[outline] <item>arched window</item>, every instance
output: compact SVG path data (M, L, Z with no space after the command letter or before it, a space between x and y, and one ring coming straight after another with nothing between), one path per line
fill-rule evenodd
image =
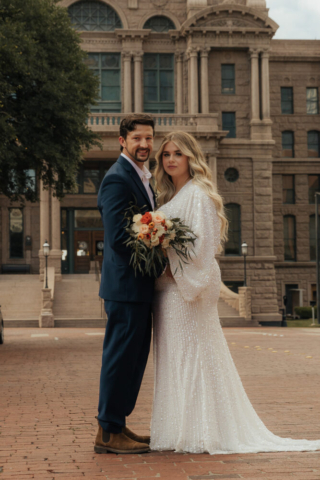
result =
M316 158L320 158L320 132L318 131L309 131L308 134L308 157Z
M88 31L113 31L117 28L122 28L122 23L118 15L113 8L99 1L79 1L69 7L68 11L73 25L77 30Z
M169 30L176 29L174 23L168 18L164 16L155 16L150 18L144 25L143 29L151 29L152 32L162 33L164 32L168 32Z
M287 261L296 261L296 221L295 216L291 215L285 215L284 218L284 259Z
M292 158L294 157L294 132L290 131L286 131L282 132L282 155L283 157Z
M310 256L310 261L315 261L316 259L316 239L315 220L315 214L309 216L309 236Z
M236 256L241 256L241 209L240 205L231 203L226 205L225 204L225 209L227 218L229 222L228 240L225 245L225 255Z

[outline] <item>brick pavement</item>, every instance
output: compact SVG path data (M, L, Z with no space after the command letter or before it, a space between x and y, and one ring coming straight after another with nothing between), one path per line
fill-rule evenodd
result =
M92 451L96 428L96 412L103 329L6 329L5 343L0 350L0 480L11 479L65 480L70 479L145 480L157 478L171 480L240 479L263 480L320 480L320 452L231 455L212 456L205 454L198 455L178 454L171 452L155 452L143 455L97 455ZM320 330L261 328L257 329L224 329L230 349L249 397L261 418L270 429L278 435L312 439L320 438ZM152 362L150 358L137 406L127 425L139 433L148 433L150 420L153 388Z

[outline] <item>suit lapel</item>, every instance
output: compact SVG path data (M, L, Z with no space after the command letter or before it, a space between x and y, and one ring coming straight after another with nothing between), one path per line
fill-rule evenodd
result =
M120 156L117 162L121 164L128 172L135 183L140 190L146 201L148 206L152 211L152 205L151 205L149 197L145 188L141 180L141 179L136 171L133 167L124 157Z

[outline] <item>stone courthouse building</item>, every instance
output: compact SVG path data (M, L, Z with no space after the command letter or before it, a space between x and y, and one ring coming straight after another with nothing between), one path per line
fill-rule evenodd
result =
M265 0L62 0L61 5L68 9L74 27L81 33L83 49L88 52L88 65L101 79L100 97L88 120L89 127L101 134L103 147L86 153L84 162L79 171L77 193L69 194L60 202L40 186L40 204L11 205L6 198L0 196L0 260L3 272L12 271L13 265L29 269L31 274L38 274L43 260L41 247L47 238L51 248L49 264L55 266L57 277L61 274L89 273L90 261L97 259L101 261L103 253L103 229L96 206L99 185L105 173L119 155L118 132L120 120L125 112L150 112L156 120L155 152L164 133L178 129L193 133L200 143L224 200L230 222L229 240L219 258L223 282L235 291L244 282L244 264L240 249L243 241L248 244L247 283L252 289L252 311L254 319L262 322L280 318L278 309L283 307L283 295L288 295L288 313L292 312L293 293L300 288L304 306L316 297L314 193L320 190L320 125L319 102L320 72L320 41L274 40L278 25L270 18Z

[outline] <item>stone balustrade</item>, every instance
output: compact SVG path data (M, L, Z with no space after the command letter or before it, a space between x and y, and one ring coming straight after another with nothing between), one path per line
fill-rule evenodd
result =
M228 132L219 131L218 124L218 113L211 113L209 114L199 114L195 115L189 114L149 114L154 118L156 133L166 133L172 131L173 127L199 136L213 136L224 137ZM121 121L125 114L123 113L93 113L89 115L88 124L91 129L100 133L108 134L118 134Z
M230 306L234 308L239 312L239 316L245 318L245 320L250 321L252 320L252 287L239 287L239 292L238 294L232 291L222 282L221 283L220 297Z

